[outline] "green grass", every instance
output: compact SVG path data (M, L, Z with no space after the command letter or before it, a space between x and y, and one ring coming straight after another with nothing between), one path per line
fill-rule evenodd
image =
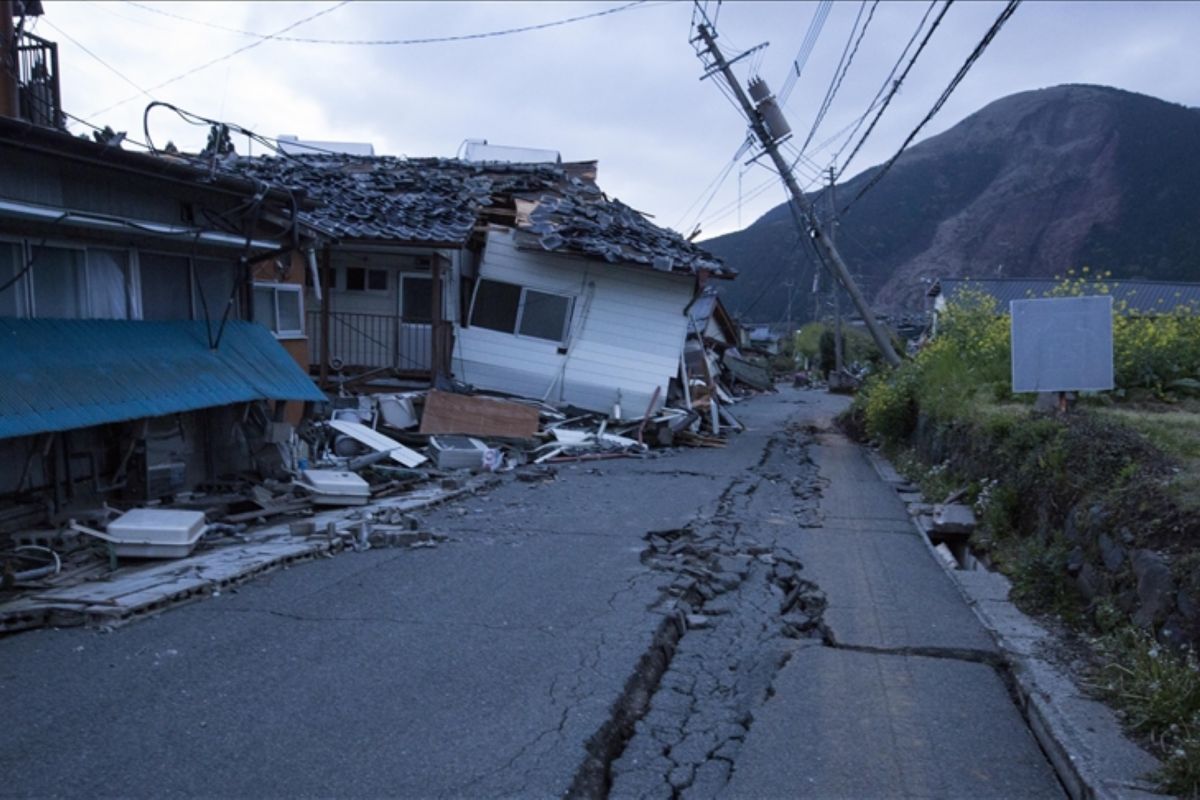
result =
M1200 402L1188 400L1177 404L1147 403L1129 404L1094 410L1098 415L1123 425L1135 431L1176 462L1179 470L1171 480L1171 493L1182 508L1188 511L1200 511Z
M1126 627L1097 641L1097 649L1104 663L1097 672L1092 686L1117 709L1130 729L1150 740L1163 758L1163 766L1157 776L1163 789L1177 796L1200 797L1200 669L1195 654L1181 655L1162 647L1151 637L1137 629Z

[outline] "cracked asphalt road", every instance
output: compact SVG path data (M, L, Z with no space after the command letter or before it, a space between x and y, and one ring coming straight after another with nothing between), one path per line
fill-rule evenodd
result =
M422 526L451 537L438 548L374 550L296 566L216 597L105 633L86 630L33 631L0 641L0 684L8 720L0 729L0 794L31 796L257 796L552 797L571 792L633 797L963 795L1051 796L1062 792L987 660L992 646L922 547L892 503L870 487L865 461L836 437L813 432L843 400L789 389L736 407L749 429L721 450L685 450L654 458L561 466L554 481L508 481L488 493L425 514Z

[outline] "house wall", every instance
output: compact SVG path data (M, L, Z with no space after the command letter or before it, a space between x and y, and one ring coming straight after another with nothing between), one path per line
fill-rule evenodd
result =
M477 327L461 326L456 333L452 366L456 378L474 386L609 413L619 398L622 419L639 418L645 413L656 387L660 389L659 406L665 401L669 381L677 373L689 321L684 312L695 291L695 278L574 258L516 250L509 231L495 227L488 232L486 247L479 265L479 278L497 280L547 292L570 295L575 299L566 345Z
M330 262L333 272L328 301L333 320L330 329L330 355L348 365L358 367L395 367L402 370L425 371L430 370L431 330L430 324L407 321L401 317L401 287L405 276L429 279L435 252L445 256L450 265L444 280L442 316L445 321L459 321L459 277L461 270L461 252L453 250L438 251L413 247L379 246L360 250L349 247L333 248ZM309 364L318 365L320 361L320 305L311 286L307 294L310 326L308 354ZM387 273L386 289L348 289L348 272L352 269L381 270Z
M217 213L228 212L246 199L213 191L198 183L194 185L151 177L120 168L82 162L9 144L0 144L0 185L4 198L25 202L169 224L203 223L195 211L203 207Z
M256 283L267 283L300 287L301 297L304 297L308 263L304 252L292 252L285 265L279 265L274 259L252 265L252 280ZM302 369L308 370L308 351L310 334L306 325L300 334L277 334L276 338ZM301 307L301 320L303 325L306 317L307 302ZM261 310L256 309L256 315L261 314Z

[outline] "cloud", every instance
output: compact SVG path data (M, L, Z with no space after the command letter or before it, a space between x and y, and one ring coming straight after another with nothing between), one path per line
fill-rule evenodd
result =
M655 215L658 222L690 229L696 213L683 214L729 160L745 134L745 123L711 80L701 82L702 67L688 41L692 4L651 2L632 10L547 30L471 41L402 47L341 46L269 41L154 93L195 113L234 121L271 136L287 132L311 139L373 141L378 151L416 156L453 154L464 138L484 137L495 143L558 149L566 159L600 159L600 182L608 193ZM944 130L992 100L1019 91L1071 82L1110 84L1192 106L1200 105L1194 42L1200 39L1200 6L1193 2L1041 2L1024 3L921 137ZM252 42L252 38L149 12L133 3L50 1L45 17L137 84L147 88ZM348 4L289 33L295 36L356 39L403 38L471 33L543 22L616 7L620 2L373 2ZM930 107L1002 7L1002 2L956 3L846 177L887 158ZM813 141L829 145L809 153L816 163L800 166L804 182L814 180L846 138L832 136L864 115L927 5L883 2ZM721 45L733 53L771 39L771 46L737 64L743 79L752 66L779 91L814 12L815 2L724 2L718 20ZM859 4L836 2L786 109L799 143L806 137L845 47ZM137 93L127 83L43 23L38 33L59 42L64 106L83 117ZM152 8L214 24L269 34L334 3L147 2ZM739 217L747 224L783 199L763 167L738 163L715 196L702 223L706 236L733 229ZM200 148L208 132L157 111L151 118L153 140ZM142 136L143 96L90 121ZM766 186L758 197L746 199L754 186ZM743 172L742 203L738 202L738 173Z

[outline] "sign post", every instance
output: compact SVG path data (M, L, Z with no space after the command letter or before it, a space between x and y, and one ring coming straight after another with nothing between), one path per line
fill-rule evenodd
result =
M1114 386L1112 313L1113 303L1111 295L1017 300L1011 301L1012 383L1014 393L1058 392L1060 413L1066 413L1066 392L1111 390Z

